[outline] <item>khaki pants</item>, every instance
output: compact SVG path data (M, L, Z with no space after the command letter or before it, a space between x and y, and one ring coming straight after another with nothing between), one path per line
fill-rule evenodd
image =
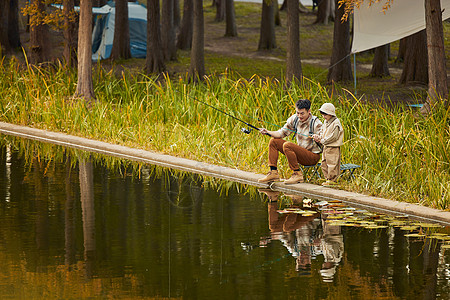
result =
M269 166L276 167L279 155L279 151L280 152L285 155L288 161L291 170L295 170L299 169L299 164L306 165L316 165L320 158L320 154L314 153L296 144L282 139L278 139L272 138L269 143Z
M340 147L330 147L324 146L321 165L324 176L327 180L336 181L338 177L340 174L340 166L341 156Z

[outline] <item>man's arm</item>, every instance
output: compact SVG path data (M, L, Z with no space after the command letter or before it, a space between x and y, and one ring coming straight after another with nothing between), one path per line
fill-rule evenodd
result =
M282 135L277 131L270 131L264 128L260 128L259 131L260 133L264 135L268 135L274 138L282 138Z

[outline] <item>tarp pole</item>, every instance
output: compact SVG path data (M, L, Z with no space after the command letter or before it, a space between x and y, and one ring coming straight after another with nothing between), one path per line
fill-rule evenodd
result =
M356 71L356 53L354 53L354 94L356 97L357 93L357 86Z

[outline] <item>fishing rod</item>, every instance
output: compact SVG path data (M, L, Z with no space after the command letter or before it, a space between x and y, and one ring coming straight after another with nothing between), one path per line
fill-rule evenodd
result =
M258 131L261 129L249 123L218 108L205 102L198 99L188 94L183 94L190 98L209 107L234 119L245 124L246 125L251 128L251 129L245 128L241 128L241 132L248 134L250 134L252 129L254 129ZM296 130L292 130L287 128L286 129L295 133L296 134L311 138L309 135L297 132ZM258 121L260 121L268 123L269 122L257 118ZM281 127L281 126L275 124L271 124L276 126ZM265 133L265 135L272 136L268 133ZM178 91L176 91L180 93L182 92Z
M243 133L250 134L252 129L254 129L258 131L259 131L259 128L247 122L228 113L216 107L198 99L194 97L187 94L185 95L196 101L212 108L215 110L220 112L238 121L243 123L249 127L252 128L250 129L246 128L241 128L241 130ZM266 135L272 136L270 134L266 133Z

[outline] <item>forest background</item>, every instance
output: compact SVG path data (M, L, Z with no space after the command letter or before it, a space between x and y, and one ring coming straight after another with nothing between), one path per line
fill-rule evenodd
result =
M238 131L240 124L192 100L196 98L228 111L260 127L278 127L292 112L295 99L308 96L313 102L314 114L322 102L334 102L346 127L345 161L361 164L362 168L355 180L341 182L341 188L447 209L449 204L449 147L448 109L444 106L426 119L405 104L423 103L427 97L428 80L425 31L405 39L356 56L356 89L353 80L353 70L349 54L351 22L341 22L342 10L336 9L339 1L323 0L313 13L312 8L299 6L301 71L298 81L288 79L289 57L288 14L284 8L290 1L258 4L218 0L204 2L203 70L196 69L200 83L192 75L192 64L198 43L190 36L191 45L179 45L185 17L194 11L190 5L204 1L140 1L162 6L158 26L162 31L159 49L162 56L155 69L155 59L150 66L148 60L127 58L126 50L118 49L111 59L93 64L93 101L87 103L76 101L71 96L77 93L76 51L66 56L66 25L53 26L62 20L47 18L48 26L38 22L34 25L47 31L38 45L33 29L27 32L27 24L33 25L32 19L18 14L19 45L3 46L1 66L1 119L8 122L74 134L111 142L258 172L264 172L267 140L255 135L243 135ZM340 58L333 57L336 38L339 33L345 46ZM24 9L26 2L0 0L2 5L9 1L9 11ZM42 1L31 1L38 6L27 12L36 14L36 10L53 11ZM449 24L444 21L444 40L447 58ZM230 22L225 11L233 2L234 18ZM195 33L195 22L190 19L188 27ZM345 71L333 76L333 70L340 69ZM79 21L76 14L70 21L75 24ZM96 6L103 1L91 1Z

